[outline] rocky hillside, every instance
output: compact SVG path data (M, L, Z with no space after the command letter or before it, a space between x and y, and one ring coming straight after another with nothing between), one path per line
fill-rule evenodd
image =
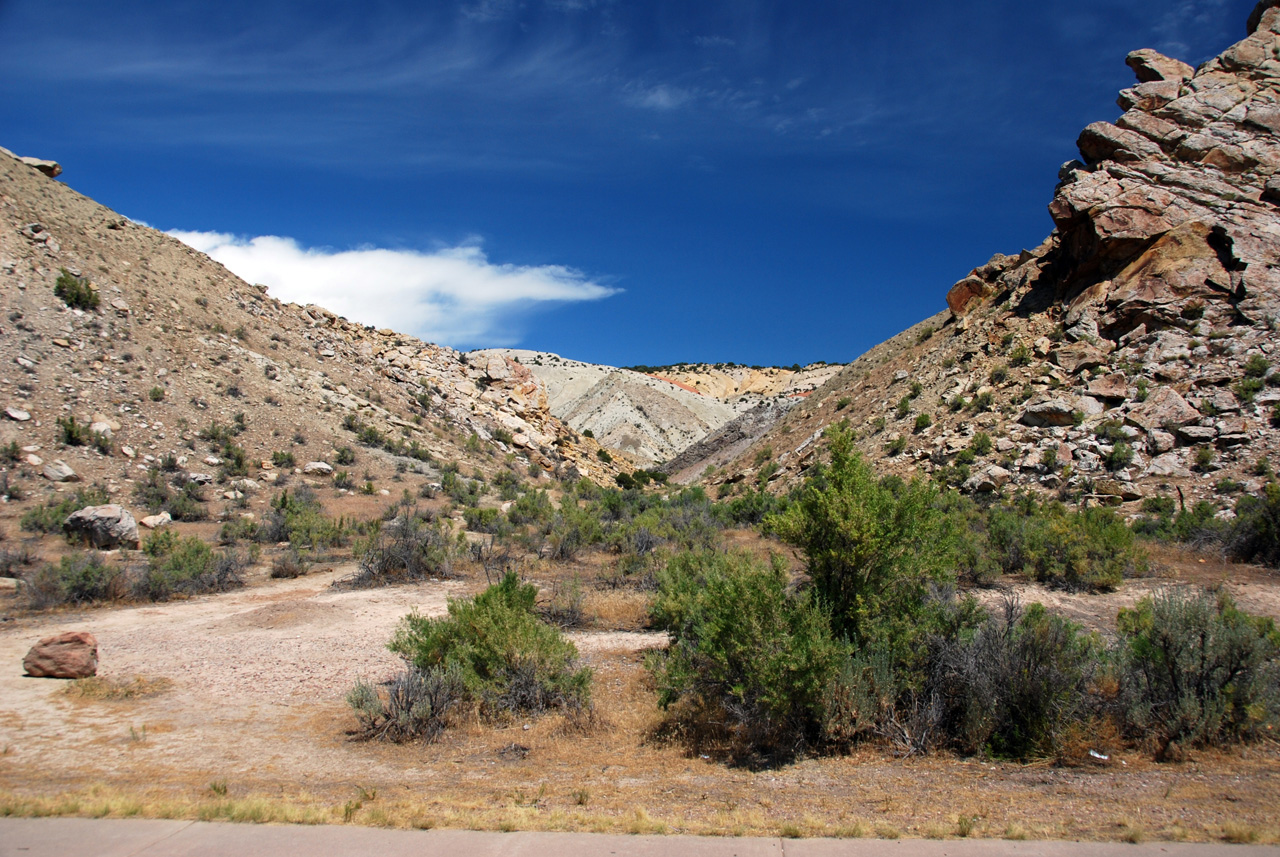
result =
M683 364L639 371L566 359L553 353L510 349L492 349L470 353L479 362L503 357L527 368L546 386L550 411L578 432L590 431L597 441L646 467L666 462L751 411L757 423L767 414L769 426L795 401L808 394L841 367L820 365L798 369L749 367L724 364Z
M1081 495L1095 502L1121 505L1154 494L1215 501L1225 508L1236 491L1257 491L1280 458L1280 377L1277 373L1280 310L1280 9L1264 1L1250 19L1248 37L1197 69L1147 49L1126 59L1138 81L1119 95L1120 118L1087 126L1078 141L1081 158L1064 165L1049 209L1057 228L1038 248L996 256L950 288L946 311L862 355L707 480L727 494L758 480L782 491L815 462L825 427L847 419L867 456L886 472L929 474L976 493L1017 485Z
M165 458L187 472L212 474L220 464L208 436L230 436L247 455L248 467L237 482L222 486L227 495L254 493L295 467L271 461L320 462L307 476L328 479L328 469L349 468L354 478L401 492L388 481L416 471L420 481L438 477L440 466L450 461L489 473L504 465L528 474L569 477L578 474L611 483L617 466L598 460L595 441L584 439L551 414L545 385L521 364L501 358L470 362L458 352L399 333L354 325L320 307L284 304L176 239L130 221L54 180L46 161L25 162L0 153L0 365L0 438L5 496L38 501L62 479L100 482L126 503L132 483ZM346 446L358 453L354 466L337 452Z

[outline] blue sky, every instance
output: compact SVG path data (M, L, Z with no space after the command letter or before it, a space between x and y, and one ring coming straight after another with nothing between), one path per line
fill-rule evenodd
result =
M62 162L65 183L127 216L173 231L288 300L316 300L357 320L403 329L460 347L517 345L615 365L703 360L765 365L847 360L944 306L946 288L994 254L1036 245L1052 228L1046 212L1059 164L1075 155L1074 140L1086 123L1117 117L1116 92L1134 81L1122 60L1129 50L1150 46L1197 64L1241 38L1253 0L1078 0L1072 3L865 3L812 0L469 0L465 2L48 2L0 0L0 146Z

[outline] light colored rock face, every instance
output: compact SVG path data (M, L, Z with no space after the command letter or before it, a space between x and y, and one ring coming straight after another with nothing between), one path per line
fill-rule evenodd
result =
M96 676L98 663L98 648L96 638L89 632L67 632L42 639L30 649L23 661L23 667L27 675L38 677L73 679Z
M333 467L327 463L315 461L306 463L302 468L302 472L307 475L330 476L333 472Z
M1280 0L1259 5L1245 39L1197 69L1148 49L1126 58L1138 81L1118 97L1123 116L1086 126L1078 141L1081 159L1063 165L1049 210L1057 228L1040 246L1013 256L997 255L952 286L945 315L881 343L724 463L705 481L727 494L756 483L759 452L772 449L770 490L786 491L822 456L822 430L847 418L864 455L883 472L933 477L970 492L1031 489L1139 512L1139 498L1181 492L1189 503L1205 500L1224 510L1235 501L1214 488L1227 479L1257 494L1263 480L1255 475L1280 459L1280 377L1274 374L1280 359L1280 89ZM991 436L990 453L960 456L980 431ZM1008 472L1008 486L997 488L993 464ZM912 430L920 416L930 416L926 430Z
M550 412L580 432L590 430L595 439L608 448L622 451L648 465L666 462L764 402L805 396L839 371L839 366L818 365L802 369L756 368L723 364L713 366L699 364L667 367L650 375L619 368L571 360L546 352L494 348L469 354L475 363L483 362L488 373L500 358L532 373L544 387Z
M122 547L137 549L140 545L137 523L127 509L115 504L86 507L71 514L64 522L63 529L69 538L86 543L96 548L107 549Z

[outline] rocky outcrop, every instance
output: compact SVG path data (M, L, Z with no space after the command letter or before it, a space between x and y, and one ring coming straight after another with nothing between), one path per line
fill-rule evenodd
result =
M118 547L138 549L140 545L138 526L132 514L122 507L114 504L85 507L71 514L63 523L63 530L69 539L85 543L99 549L110 549Z
M1079 137L1080 158L1063 166L1049 210L1057 228L1039 247L1013 255L998 254L955 284L947 294L948 315L940 330L932 322L882 344L850 365L850 370L750 445L709 481L730 490L750 476L763 447L779 450L771 490L786 490L810 467L824 427L847 418L864 452L884 470L904 475L922 473L970 492L1034 488L1100 504L1121 505L1177 488L1189 503L1205 499L1229 514L1233 491L1259 492L1280 453L1280 220L1280 4L1261 3L1249 23L1249 36L1197 69L1152 50L1135 51L1125 59L1138 80L1119 94L1120 117L1090 124Z
M23 661L24 670L28 676L71 679L83 678L96 675L98 663L98 644L93 634L86 632L67 632L44 638L29 650Z
M62 169L61 165L54 161L31 157L19 156L15 154L7 149L0 147L0 154L6 155L17 160L26 165L39 171L50 178L54 178L58 176L62 173Z

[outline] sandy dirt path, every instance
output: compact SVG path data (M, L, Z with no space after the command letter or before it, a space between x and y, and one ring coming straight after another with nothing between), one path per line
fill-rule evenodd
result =
M401 618L414 608L425 615L443 615L448 599L470 592L463 582L437 582L372 590L344 591L329 585L351 569L340 569L292 580L270 581L236 592L162 604L67 613L10 623L0 633L0 777L37 766L47 779L122 778L268 780L327 783L371 777L368 754L345 739L342 730L353 727L342 698L357 678L384 679L398 671L402 662L384 646ZM138 676L171 680L172 688L155 698L116 703L77 700L66 694L67 682L25 678L20 664L28 648L43 636L76 629L90 631L99 639L101 677L126 679ZM662 635L613 632L571 634L588 662L595 652L661 644Z

